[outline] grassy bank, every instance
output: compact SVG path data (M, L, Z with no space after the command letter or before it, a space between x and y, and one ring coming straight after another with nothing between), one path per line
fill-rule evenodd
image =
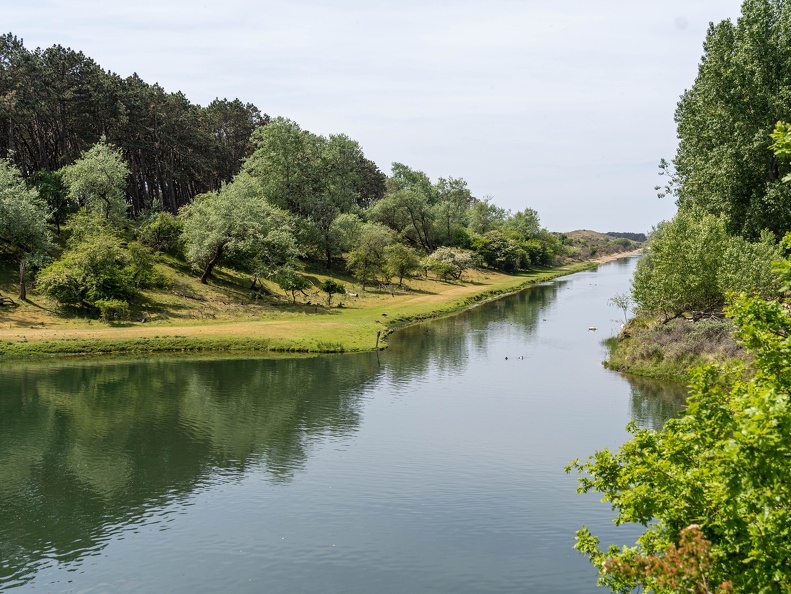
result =
M434 279L409 279L402 288L381 288L360 292L349 277L333 276L358 294L335 299L330 307L317 292L303 296L295 303L278 293L273 285L265 285L265 293L251 292L249 277L229 269L218 271L215 281L203 286L177 261L162 257L157 267L167 279L167 289L146 292L142 301L135 306L134 321L113 324L69 314L33 291L20 307L0 309L0 359L82 355L139 354L170 352L347 352L371 350L385 345L386 335L399 328L426 319L451 314L485 301L518 291L533 284L594 267L605 259L511 275L486 270L469 272L462 282L445 282ZM9 295L13 280L10 274L0 285L4 295ZM328 276L315 272L308 276L316 286Z
M733 325L730 320L704 320L693 322L683 319L675 319L665 324L644 318L636 318L629 323L620 336L611 338L606 341L609 351L609 359L604 365L608 368L635 375L686 383L689 379L690 370L701 365L711 363L728 363L744 357L744 349L732 338Z

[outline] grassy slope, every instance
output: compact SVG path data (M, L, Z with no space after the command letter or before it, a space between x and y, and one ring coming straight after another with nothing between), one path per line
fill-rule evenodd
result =
M448 283L430 279L410 279L405 283L409 289L390 292L372 289L362 294L349 277L335 276L351 291L359 291L359 297L336 297L332 307L327 307L322 294L302 297L294 305L271 285L266 286L273 294L256 300L249 289L250 277L228 269L220 269L210 284L202 286L182 262L160 255L157 268L170 280L167 289L146 292L135 308L134 321L114 324L62 314L48 298L29 291L29 301L16 308L0 307L0 358L77 354L138 353L174 351L254 351L333 352L370 350L375 347L378 331L384 336L396 328L421 319L452 313L485 299L512 292L531 284L594 266L594 261L515 275L486 271L471 272L461 283ZM13 267L0 265L0 295L16 297L16 281ZM325 274L308 271L307 276L317 285L325 278Z

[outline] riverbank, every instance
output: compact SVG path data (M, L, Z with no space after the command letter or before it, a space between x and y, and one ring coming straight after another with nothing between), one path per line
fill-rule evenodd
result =
M688 383L690 379L690 370L709 363L728 364L745 359L744 347L736 342L732 335L734 327L730 320L702 320L695 322L680 317L663 325L660 321L637 317L630 321L621 334L606 341L609 352L605 367L628 374L681 383Z
M384 347L387 334L410 324L458 312L482 302L516 292L534 284L595 267L602 263L635 254L631 252L611 255L588 261L512 275L485 270L468 272L462 282L449 283L431 279L409 279L407 288L392 287L347 295L329 307L317 295L303 303L286 303L281 299L263 299L243 288L249 280L230 271L219 271L217 284L205 286L194 280L172 279L168 293L146 294L148 309L137 322L114 323L63 316L35 297L15 308L0 310L0 359L82 355L139 354L170 352L237 352L252 351L322 353L365 351ZM318 285L324 276L313 275L314 284Z

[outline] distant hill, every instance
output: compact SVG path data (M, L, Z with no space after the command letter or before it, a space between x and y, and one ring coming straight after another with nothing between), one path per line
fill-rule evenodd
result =
M627 237L618 237L610 233L605 234L589 230L578 230L558 234L566 250L566 258L570 260L587 259L614 254L635 251L641 247L641 241L634 240ZM638 237L642 236L644 242L645 234L620 234L623 235L630 235Z
M605 235L616 238L624 238L639 242L643 242L647 241L647 236L643 233L619 232L607 232Z

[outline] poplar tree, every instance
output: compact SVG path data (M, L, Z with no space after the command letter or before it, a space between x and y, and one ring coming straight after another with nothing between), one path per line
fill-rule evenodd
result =
M783 163L768 149L775 122L788 118L791 111L791 70L788 66L791 53L791 3L784 0L746 0L742 6L742 14L735 24L729 20L710 25L704 44L704 52L694 84L683 94L675 114L679 144L672 166L663 162L664 172L670 174L670 184L665 190L676 196L678 205L683 208L695 205L712 214L724 216L728 232L756 240L764 228L780 236L791 229L791 187L782 183L782 177L791 170L788 163Z

